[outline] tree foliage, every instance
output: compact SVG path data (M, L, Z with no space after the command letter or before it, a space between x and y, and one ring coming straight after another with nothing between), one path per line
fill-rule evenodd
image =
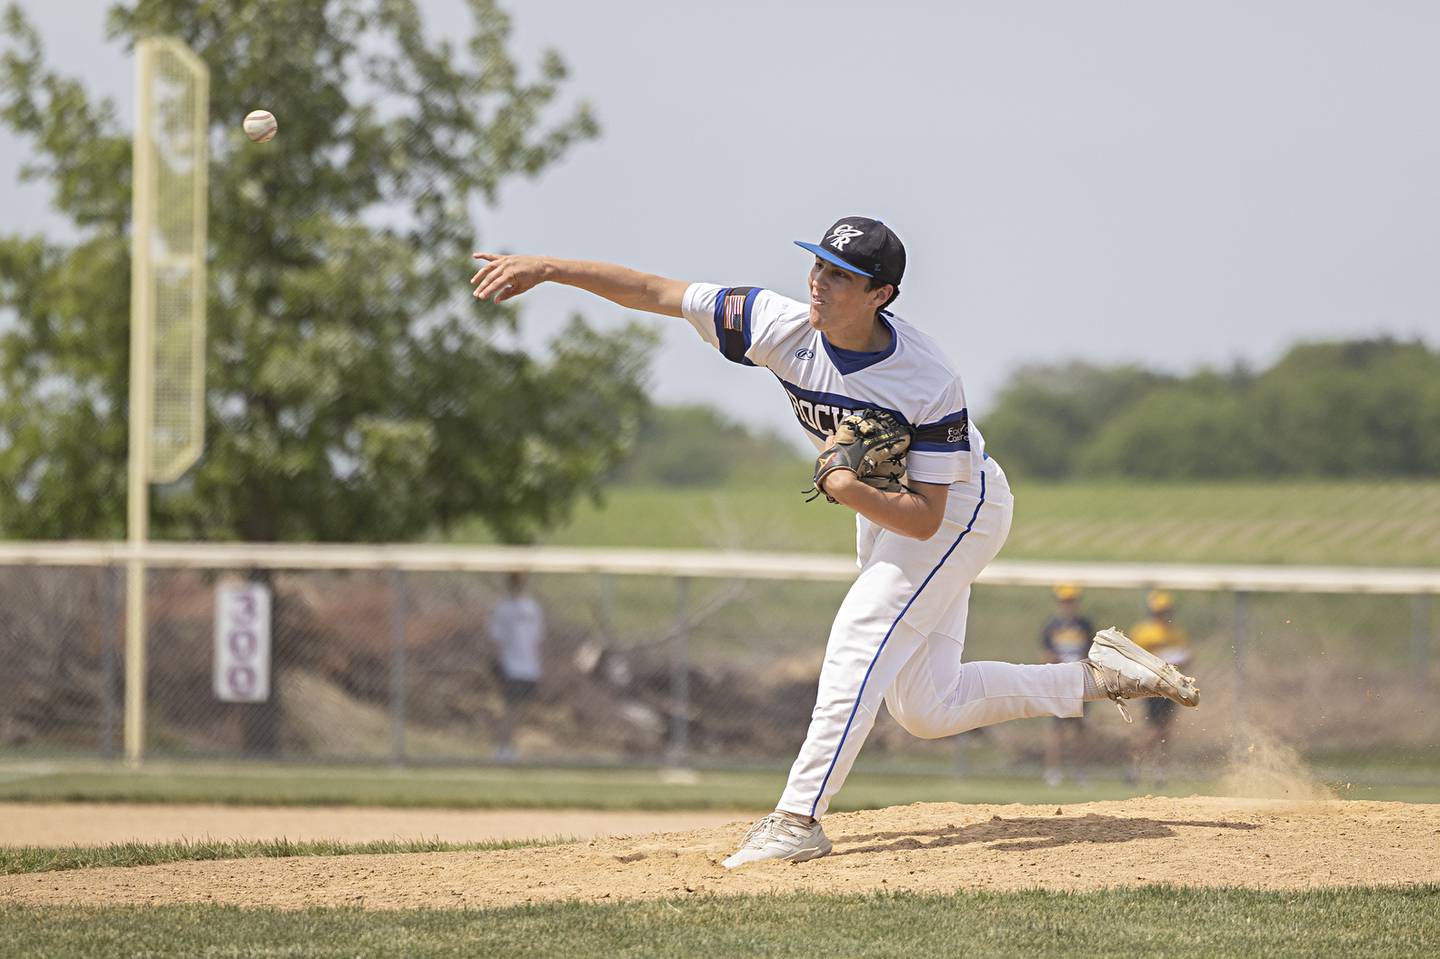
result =
M646 438L616 472L614 478L619 483L701 487L722 484L736 475L769 476L784 467L793 468L796 476L805 476L809 458L772 431L753 432L711 406L691 404L653 407L646 413L643 429Z
M566 71L556 53L545 53L532 80L508 52L510 23L492 0L468 0L471 32L463 43L427 39L414 0L140 0L111 8L108 37L128 48L152 33L179 36L211 67L208 429L206 454L181 485L155 500L156 535L261 540L386 540L411 536L464 516L482 516L503 538L522 539L561 516L576 496L592 491L630 444L641 412L649 332L637 327L601 336L576 318L543 357L500 346L515 313L468 297L471 208L494 201L506 180L537 174L598 129L587 108L557 103ZM47 183L77 237L66 244L35 235L0 236L0 308L15 320L0 336L0 476L0 535L27 537L114 537L123 533L129 321L130 134L117 121L115 103L47 67L37 34L13 5L5 13L0 78L0 120L34 146L21 176ZM280 116L281 135L266 145L249 144L239 130L244 113L264 105Z
M1078 362L1056 367L1036 366L1020 369L1005 389L996 408L980 422L988 443L1003 451L1007 468L1012 463L1027 475L1053 479L1069 475L1076 469L1075 459L1109 418L1134 405L1138 399L1168 380L1134 366L1104 367Z
M1298 345L1270 368L1256 374L1241 368L1224 375L1206 371L1185 377L1168 377L1127 367L1072 366L1025 369L1002 395L995 411L982 422L988 444L1010 471L1035 477L1122 476L1151 478L1306 477L1387 476L1440 478L1440 353L1419 342L1375 339Z

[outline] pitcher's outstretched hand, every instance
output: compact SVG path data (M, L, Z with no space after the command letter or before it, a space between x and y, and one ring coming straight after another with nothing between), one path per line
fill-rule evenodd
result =
M472 258L485 262L470 280L475 289L473 295L478 299L491 299L498 303L524 293L548 278L548 263L542 256L504 255L476 251Z

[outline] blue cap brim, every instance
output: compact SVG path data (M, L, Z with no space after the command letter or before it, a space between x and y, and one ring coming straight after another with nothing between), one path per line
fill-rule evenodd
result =
M869 278L873 278L873 274L859 269L820 245L796 240L792 241L798 246L847 271Z

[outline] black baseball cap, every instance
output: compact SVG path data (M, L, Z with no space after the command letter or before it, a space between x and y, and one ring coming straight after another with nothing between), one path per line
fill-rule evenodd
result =
M906 257L905 249L898 236L880 220L860 216L839 219L825 233L818 244L795 240L797 245L846 270L876 280L880 283L893 285L898 289L905 269Z

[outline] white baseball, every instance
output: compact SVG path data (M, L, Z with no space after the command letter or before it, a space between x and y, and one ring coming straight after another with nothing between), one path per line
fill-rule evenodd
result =
M250 140L256 142L266 142L274 138L278 129L277 121L270 112L263 110L256 110L249 113L243 121L243 128L245 133Z

